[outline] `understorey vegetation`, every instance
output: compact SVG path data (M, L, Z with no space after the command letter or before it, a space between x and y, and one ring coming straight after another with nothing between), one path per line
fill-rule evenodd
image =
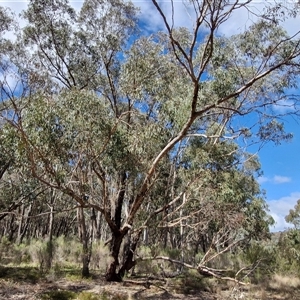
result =
M194 278L198 283L207 278L242 285L258 282L275 274L298 276L300 271L299 209L290 212L286 219L296 227L281 234L271 234L269 229L274 223L257 180L261 172L257 154L249 152L249 145L258 148L268 142L279 144L292 138L291 134L285 132L283 120L289 116L298 117L299 99L292 91L298 87L300 44L298 33L290 37L281 25L283 19L295 17L299 8L269 7L261 14L256 14L251 25L238 34L222 35L220 30L242 9L251 14L251 1L192 0L184 2L194 24L187 28L176 26L175 1L165 5L158 1L149 1L163 24L162 31L147 31L143 25L138 10L130 1L86 0L78 11L66 0L30 0L18 23L15 14L0 6L0 255L2 265L27 264L36 266L41 274L59 275L69 266L80 268L82 277L90 277L95 270L101 272L107 281L122 281L125 277L141 275L161 278L177 278L179 284L188 286L182 278Z

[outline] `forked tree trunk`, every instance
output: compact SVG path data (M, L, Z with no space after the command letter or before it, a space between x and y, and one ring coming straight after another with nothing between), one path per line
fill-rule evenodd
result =
M121 267L119 261L121 246L125 236L126 236L127 232L113 234L113 238L111 244L111 255L113 259L112 263L109 266L106 273L106 280L108 281L121 282L125 274L131 270L135 266L136 262L134 260L134 254L137 247L141 233L140 231L133 239L129 236L125 246L124 247L123 257Z
M136 264L136 262L134 259L134 254L136 250L141 234L142 231L140 231L135 237L131 238L130 234L128 237L128 240L124 248L123 259L123 263L121 267L120 268L119 273L118 273L121 278L123 278L127 272L128 273Z
M128 229L124 230L121 230L122 212L125 194L127 176L125 170L119 174L119 191L117 199L115 205L115 210L114 214L113 221L115 225L115 228L111 228L112 234L112 238L110 246L110 250L112 261L107 270L105 276L107 281L114 281L118 282L122 281L122 276L120 276L118 268L119 268L119 258L121 246L123 239L128 232Z
M118 272L119 262L119 257L121 245L125 234L121 234L119 230L118 232L114 232L112 233L111 250L111 256L113 260L109 266L106 272L105 276L107 281L121 282L122 278Z

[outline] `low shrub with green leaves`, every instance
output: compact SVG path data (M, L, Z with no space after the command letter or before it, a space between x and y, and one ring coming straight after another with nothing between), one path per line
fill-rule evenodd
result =
M128 296L121 293L113 293L108 291L104 291L99 294L94 293L90 292L84 292L86 291L82 292L78 295L77 294L76 300L129 300Z
M68 300L75 299L77 294L71 291L63 290L56 290L54 291L49 291L42 294L40 299L43 300Z
M300 231L297 229L289 229L281 234L275 251L276 265L276 272L285 275L292 275L300 277Z
M104 300L106 299L104 294L100 295L94 294L96 293L86 292L82 292L77 296L76 300Z

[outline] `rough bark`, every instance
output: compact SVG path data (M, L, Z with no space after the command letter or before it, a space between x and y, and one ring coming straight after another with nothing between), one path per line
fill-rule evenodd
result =
M136 235L132 240L130 236L129 235L128 241L125 247L124 248L123 259L123 263L118 273L121 278L123 278L125 274L131 270L136 264L136 262L134 259L134 254L138 244L141 233L141 230L138 235Z
M111 245L111 256L113 260L109 267L108 268L105 276L107 281L112 281L121 282L122 278L118 272L117 274L117 270L119 266L119 259L120 249L124 236L120 231L116 232L113 232L112 236Z
M106 275L106 281L114 281L121 282L123 276L118 272L119 264L119 258L121 246L123 240L129 229L121 230L122 210L124 201L126 180L127 176L124 170L120 175L119 191L115 206L115 210L114 217L113 221L115 225L115 228L111 228L112 236L110 248L111 256L113 260L107 270Z

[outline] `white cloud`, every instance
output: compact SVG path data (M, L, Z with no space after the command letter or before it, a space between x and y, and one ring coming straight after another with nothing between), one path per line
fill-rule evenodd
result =
M279 184L291 182L292 179L290 177L284 176L276 175L272 177L270 177L260 176L257 180L259 184L262 184L267 182L275 184Z
M218 32L226 36L231 36L231 35L240 33L244 31L256 22L258 18L255 14L257 14L258 15L262 13L264 6L265 8L265 4L264 2L260 2L256 3L255 1L255 3L251 5L247 5L247 9L243 7L234 11L228 20L219 28Z
M270 211L269 213L274 219L276 223L274 227L271 228L271 231L281 231L293 226L290 224L286 223L285 218L286 215L288 215L290 209L293 209L299 198L300 200L300 192L295 192L293 193L292 193L288 196L283 197L276 200L271 200L267 201L269 206Z
M270 179L269 178L264 176L260 176L257 180L258 183L260 184L270 181Z
M242 7L234 11L229 19L223 24L221 26L218 31L221 34L228 36L242 32L250 26L257 20L257 16L263 13L264 8L268 5L272 5L274 4L273 0L266 1L254 0L247 5L247 9ZM151 0L131 0L135 6L140 7L141 11L140 18L144 22L146 29L150 31L165 30L165 27L162 18L153 4ZM183 26L192 29L195 13L192 4L187 1L184 0L180 1L174 1L174 26ZM23 0L18 1L12 0L0 0L0 5L10 7L14 12L18 13L27 8L28 0ZM298 26L300 17L299 15L295 18L289 18L282 24L289 34L294 35L298 30ZM158 1L162 10L165 14L169 24L172 24L172 8L171 1ZM84 1L76 0L69 0L70 4L78 11L79 11ZM295 1L278 0L285 6L289 6L290 9ZM244 2L243 0L239 0L240 4Z
M273 0L268 1L266 0L263 1L259 0L254 0L247 5L247 9L243 7L234 11L231 16L229 20L225 22L219 30L219 32L227 36L234 34L241 33L258 20L258 16L263 14L266 8L271 6L271 8L275 4ZM300 19L300 15L298 15L294 18L288 16L287 10L293 10L296 1L280 0L276 2L282 4L282 11L285 11L286 19L281 24L285 29L288 33L288 34L292 36L298 32L298 26ZM241 4L244 1L240 1Z
M160 7L165 15L168 22L171 27L174 20L174 27L186 27L192 29L194 18L195 13L193 9L193 6L186 1L174 1L173 6L174 10L172 10L172 6L170 1L160 2ZM162 18L156 8L151 1L147 0L148 1L133 1L134 5L140 8L140 19L145 25L146 29L150 32L161 30L165 30L165 26ZM173 16L174 11L174 18Z
M291 181L291 178L290 177L275 175L273 178L273 182L277 184L286 183Z
M243 7L235 10L227 21L222 24L218 30L219 34L227 36L243 32L250 26L257 21L259 15L262 15L266 6L274 6L274 0L267 1L253 0L251 3L247 4L247 8ZM147 0L133 0L133 4L141 8L141 20L147 24L147 28L149 31L166 30L161 17L151 1ZM193 17L195 13L192 5L183 0L184 1L174 1L174 20L175 26L183 26L191 29L193 25ZM287 18L282 24L282 25L290 35L294 35L298 31L298 27L300 16L295 17L297 18ZM171 1L159 1L160 6L170 25L172 20L172 10ZM294 6L294 1L280 1L283 5L290 9ZM240 0L240 4L245 1Z
M4 90L6 90L12 92L12 91L16 92L21 88L20 81L20 77L17 72L16 68L15 68L12 66L10 66L10 73L6 74L5 73L0 71L0 82Z
M281 101L277 101L277 103L273 105L273 109L277 112L283 114L294 110L295 112L297 108L296 105L296 103L292 100L279 100Z

